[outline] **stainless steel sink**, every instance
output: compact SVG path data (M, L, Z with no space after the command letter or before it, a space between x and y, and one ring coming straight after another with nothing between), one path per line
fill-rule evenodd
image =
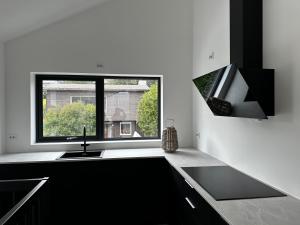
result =
M104 150L96 150L94 151L89 151L85 152L83 151L79 151L67 152L65 153L57 159L75 159L92 158L102 158L102 157Z

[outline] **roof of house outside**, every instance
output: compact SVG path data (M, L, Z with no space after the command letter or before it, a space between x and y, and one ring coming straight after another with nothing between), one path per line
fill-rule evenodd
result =
M95 91L95 84L72 84L54 83L45 83L43 84L43 88L44 90L53 91ZM130 92L135 91L148 91L149 89L149 87L145 84L139 84L135 85L105 85L105 91L117 92L120 91L126 91Z

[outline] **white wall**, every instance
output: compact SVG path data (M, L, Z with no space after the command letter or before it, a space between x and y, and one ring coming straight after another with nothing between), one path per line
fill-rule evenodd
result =
M6 60L7 70L6 74L7 96L6 108L7 116L7 133L17 135L16 141L7 141L7 151L12 152L24 151L57 150L75 147L73 146L30 146L30 72L50 71L55 72L82 72L87 73L91 72L141 74L164 74L164 118L170 117L175 119L179 135L180 146L192 146L192 95L191 91L192 85L191 79L192 69L192 0L112 0L81 14L6 43ZM104 70L100 71L95 67L98 62L104 64ZM121 145L124 147L138 147L143 145L141 144ZM154 146L153 142L146 146Z
M5 80L4 55L4 46L1 42L0 44L0 153L4 152L5 144Z
M200 138L194 137L194 145L198 148L249 174L254 176L288 193L300 198L300 181L299 177L300 165L300 75L300 47L298 43L300 38L299 19L300 2L296 0L290 0L288 4L285 0L264 0L264 68L276 68L275 78L276 82L276 116L265 121L246 119L214 117L194 87L193 90L193 130L194 134L200 131ZM195 0L194 43L195 47L194 60L194 77L229 63L229 1L215 0ZM208 52L215 48L216 54L215 60L208 60Z

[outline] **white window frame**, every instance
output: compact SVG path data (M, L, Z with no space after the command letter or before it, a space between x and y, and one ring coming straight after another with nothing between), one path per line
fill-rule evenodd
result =
M70 150L77 146L79 142L55 142L41 143L36 141L36 82L36 78L35 80L36 75L47 75L51 74L56 75L60 75L64 76L65 75L82 76L86 75L90 76L121 77L129 77L136 78L143 77L148 78L156 77L160 78L160 119L161 117L160 124L160 135L157 139L135 140L118 140L110 141L112 140L96 141L91 141L90 144L106 144L109 146L114 146L123 147L123 143L132 143L136 148L136 143L139 143L139 146L144 147L149 145L149 143L157 143L157 144L161 143L163 130L164 112L163 108L164 102L164 82L163 75L155 74L118 74L96 73L82 73L50 72L31 72L30 75L30 126L28 130L30 134L30 146L43 146L44 149L49 150L53 150L53 146L59 146L57 149L63 148L66 149L65 145L66 146L71 146Z
M120 135L124 136L128 136L132 135L132 122L120 122ZM122 133L122 125L130 125L130 134L126 134Z

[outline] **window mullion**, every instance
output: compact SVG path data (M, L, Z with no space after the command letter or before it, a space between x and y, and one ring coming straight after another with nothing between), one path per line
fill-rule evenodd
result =
M105 139L104 138L104 79L105 78L101 77L96 80L96 122L97 138L101 140Z

